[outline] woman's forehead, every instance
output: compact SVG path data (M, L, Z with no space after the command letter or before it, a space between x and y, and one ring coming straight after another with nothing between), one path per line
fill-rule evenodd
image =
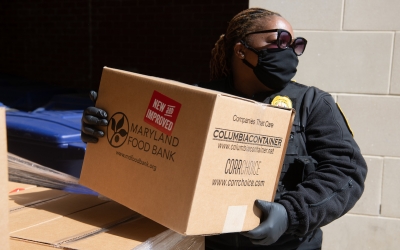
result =
M277 29L283 29L289 31L292 35L293 37L293 31L291 26L289 22L282 17L274 15L273 16L269 16L261 18L259 20L256 24L256 26L254 31L266 30Z

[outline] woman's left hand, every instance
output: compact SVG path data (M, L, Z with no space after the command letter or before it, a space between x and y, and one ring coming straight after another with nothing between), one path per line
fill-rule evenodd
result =
M246 232L242 232L241 234L251 239L252 243L258 245L269 245L275 242L285 233L288 228L288 217L287 212L284 206L278 203L270 202L262 200L256 200L255 204L262 212L262 221L259 226L250 231Z

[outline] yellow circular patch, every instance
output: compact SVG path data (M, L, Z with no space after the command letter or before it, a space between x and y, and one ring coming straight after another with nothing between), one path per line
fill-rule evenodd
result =
M292 102L289 97L285 96L281 96L278 95L272 100L271 104L275 106L283 107L288 108L292 108Z

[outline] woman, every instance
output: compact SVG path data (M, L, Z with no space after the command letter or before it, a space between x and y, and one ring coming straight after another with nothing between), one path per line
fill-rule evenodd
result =
M359 199L363 191L367 168L358 146L353 138L351 130L331 95L314 87L310 87L291 81L296 72L298 58L304 51L307 41L303 38L294 39L292 27L280 14L260 8L250 8L239 13L230 21L226 33L220 37L212 51L211 70L211 82L196 84L200 87L216 90L270 104L296 108L296 114L281 174L275 201L271 202L259 200L254 202L263 213L259 227L247 232L224 234L206 237L206 249L320 249L322 244L322 232L320 228L347 213ZM86 109L82 118L82 139L86 142L95 142L105 134L101 131L94 129L92 125L107 125L106 111L91 107ZM97 94L92 92L94 100Z

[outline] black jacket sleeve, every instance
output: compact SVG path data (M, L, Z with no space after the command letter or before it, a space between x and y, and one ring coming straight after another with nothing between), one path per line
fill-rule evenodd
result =
M318 162L316 170L308 175L304 181L297 186L295 190L283 194L279 202L286 208L289 218L289 226L288 233L301 237L313 230L323 226L342 216L352 208L363 193L367 169L366 163L341 112L338 108L331 95L316 88L310 88L304 96L302 109L299 115L306 117L305 132L307 153Z

